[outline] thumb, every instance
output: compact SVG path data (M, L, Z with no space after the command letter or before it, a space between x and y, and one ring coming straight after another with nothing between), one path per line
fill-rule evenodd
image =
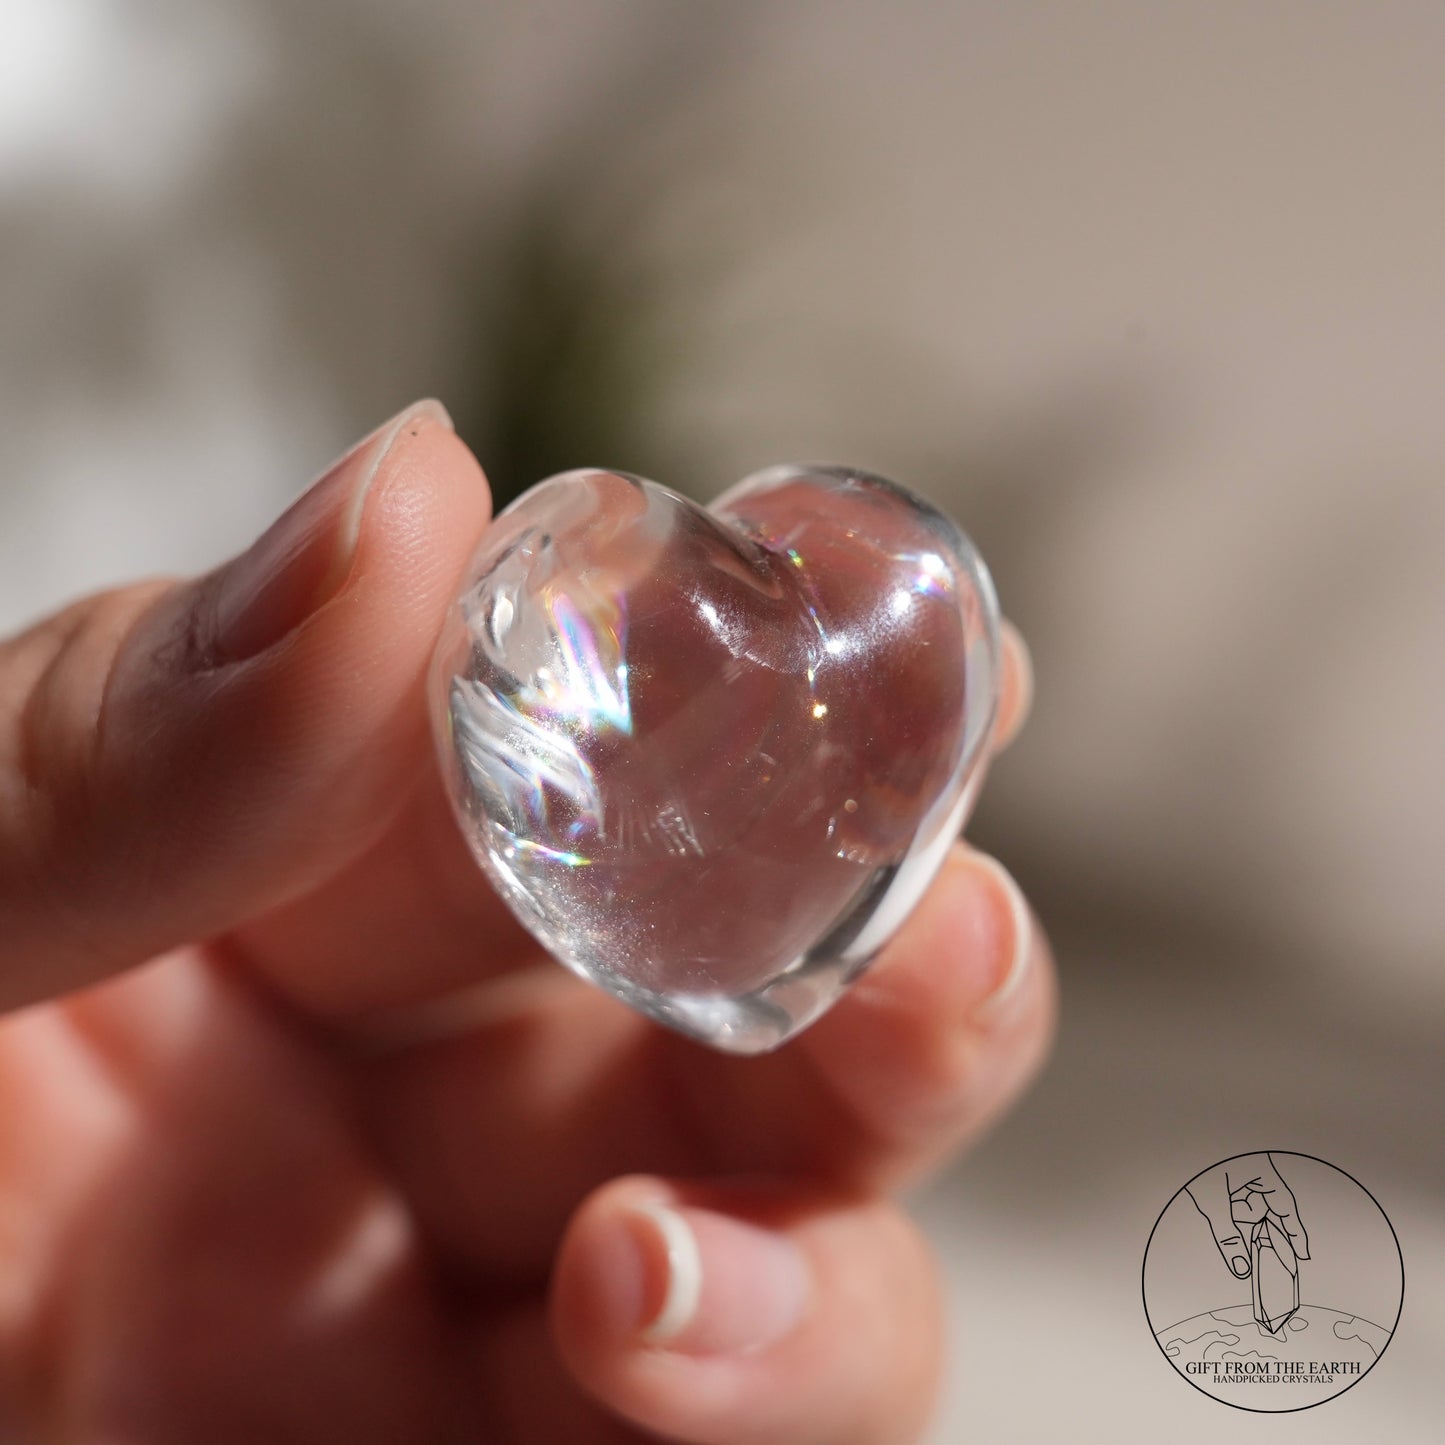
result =
M1249 1246L1244 1239L1239 1225L1233 1220L1227 1185L1221 1182L1222 1187L1211 1189L1190 1189L1190 1195L1198 1210L1206 1220L1226 1266L1236 1278L1246 1279L1251 1271Z
M303 493L248 551L197 581L142 583L87 598L0 645L0 1010L68 991L177 945L213 934L322 880L372 839L402 800L428 751L422 681L434 637L491 503L484 480L439 403L421 401L370 435Z

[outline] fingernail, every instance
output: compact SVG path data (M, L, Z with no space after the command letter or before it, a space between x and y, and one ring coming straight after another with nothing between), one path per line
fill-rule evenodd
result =
M793 1330L803 1317L810 1291L809 1269L802 1253L785 1235L708 1210L652 1203L630 1205L625 1217L641 1278L635 1295L634 1331L642 1344L692 1354L751 1354L776 1342Z
M992 989L974 1009L975 1018L992 1021L1005 1015L1011 1001L1017 997L1029 968L1033 950L1031 946L1032 924L1030 911L1020 888L1010 873L995 859L982 852L971 856L970 864L988 877L1000 915L1001 930L1005 931L1008 942L999 952L1006 961Z
M246 552L227 565L219 576L214 605L212 649L219 661L238 661L255 655L279 641L337 592L348 574L359 536L363 509L372 484L400 438L413 434L425 422L453 426L441 403L425 399L410 406L362 440L310 485Z
M1235 1255L1230 1262L1231 1268L1234 1274L1241 1279L1247 1277L1250 1272L1250 1265L1248 1259L1241 1255Z

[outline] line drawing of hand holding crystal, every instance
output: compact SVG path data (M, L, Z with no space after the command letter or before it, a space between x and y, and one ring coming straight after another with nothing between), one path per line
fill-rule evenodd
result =
M1278 1337L1300 1306L1299 1262L1310 1258L1308 1238L1300 1219L1294 1196L1268 1152L1231 1158L1198 1176L1186 1187L1195 1205L1208 1224L1226 1266L1237 1279L1251 1278L1254 1321L1267 1333Z
M1145 1312L1156 1342L1171 1366L1187 1383L1219 1402L1245 1411L1273 1413L1311 1408L1353 1387L1378 1362L1399 1323L1405 1272L1398 1237L1378 1201L1353 1175L1315 1156L1277 1149L1236 1155L1203 1169L1170 1197L1148 1238L1142 1273ZM1227 1295L1214 1258L1222 1259L1230 1285ZM1301 1199L1311 1225L1308 1234L1299 1214Z

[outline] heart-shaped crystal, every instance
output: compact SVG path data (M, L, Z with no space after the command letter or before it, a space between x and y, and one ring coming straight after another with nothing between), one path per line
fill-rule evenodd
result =
M822 1014L912 910L962 825L982 776L998 698L998 607L987 571L969 540L934 506L879 476L831 467L778 467L753 475L706 509L662 486L617 472L581 469L542 482L501 512L485 534L438 648L430 688L441 754L459 820L481 866L518 917L559 961L654 1018L721 1049L747 1054L775 1047Z

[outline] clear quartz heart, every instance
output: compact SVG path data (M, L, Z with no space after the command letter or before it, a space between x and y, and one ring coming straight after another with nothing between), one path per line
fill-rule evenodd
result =
M440 754L459 821L480 865L517 916L558 960L651 1017L724 1051L753 1054L779 1045L819 1016L843 993L911 911L961 829L981 781L998 700L998 606L987 570L968 538L934 506L884 478L842 468L785 466L757 473L705 508L655 483L607 470L575 470L540 483L499 514L485 534L439 643L429 685Z

